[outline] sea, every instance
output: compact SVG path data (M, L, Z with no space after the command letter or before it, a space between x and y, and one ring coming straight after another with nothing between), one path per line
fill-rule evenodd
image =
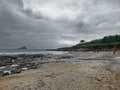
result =
M0 55L13 55L26 54L30 55L29 54L31 55L36 54L52 54L56 55L68 53L69 52L63 51L51 51L47 50L35 49L0 49Z

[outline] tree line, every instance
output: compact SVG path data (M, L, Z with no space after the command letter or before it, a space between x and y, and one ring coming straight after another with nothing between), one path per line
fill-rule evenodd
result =
M120 35L114 35L112 36L105 36L104 38L100 39L93 40L88 43L113 43L120 42Z

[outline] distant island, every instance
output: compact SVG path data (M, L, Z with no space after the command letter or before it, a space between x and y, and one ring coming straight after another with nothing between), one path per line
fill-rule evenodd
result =
M74 51L78 50L82 51L83 49L83 51L94 50L109 51L113 49L120 50L120 35L113 35L109 36L106 36L101 39L99 39L93 40L89 42L85 42L85 40L81 40L80 43L71 47L67 47L59 48L56 50L69 51L67 50L71 51L74 50L72 51L76 50Z
M25 46L21 47L17 49L29 49Z

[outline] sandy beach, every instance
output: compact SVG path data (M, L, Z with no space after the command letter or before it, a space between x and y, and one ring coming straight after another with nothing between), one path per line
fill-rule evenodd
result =
M0 90L120 90L120 57L120 52L116 52L118 53L114 56L112 52L101 52L97 53L93 52L83 52L85 53L77 52L72 52L62 55L57 55L53 57L57 58L47 62L48 63L41 64L39 68L37 69L25 71L21 73L17 74L10 75L2 77L0 77ZM62 59L66 56L72 56L68 59Z

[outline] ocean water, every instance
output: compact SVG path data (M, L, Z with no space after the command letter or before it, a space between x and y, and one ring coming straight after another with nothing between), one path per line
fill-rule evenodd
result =
M0 55L13 55L26 54L55 54L56 55L68 53L64 51L50 51L37 49L3 49L1 50L0 51Z

